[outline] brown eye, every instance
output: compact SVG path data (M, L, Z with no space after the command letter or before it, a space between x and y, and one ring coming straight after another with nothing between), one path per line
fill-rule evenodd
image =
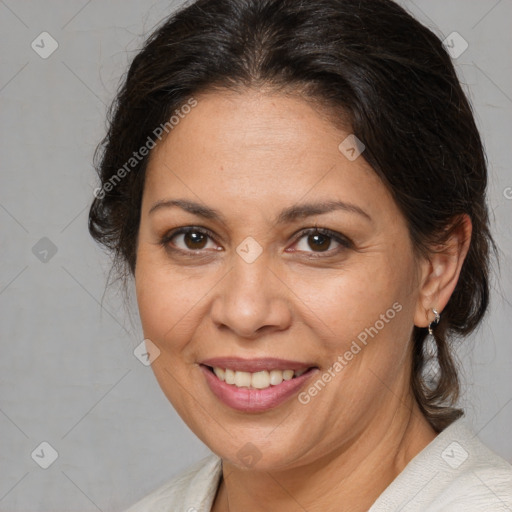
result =
M302 236L299 237L295 245L295 251L309 253L310 255L316 253L328 253L331 255L345 249L352 247L352 243L342 235L336 232L322 228L312 228L302 232Z
M184 242L188 249L193 250L203 249L205 247L208 237L201 233L192 231L187 233L183 234L183 238Z
M308 240L307 242L310 248L316 251L322 252L328 250L331 244L331 240L330 237L320 234L314 234L308 236Z
M211 248L218 249L217 245L213 242L212 236L209 233L198 228L190 227L184 227L186 228L181 228L165 236L161 241L162 245L168 248L176 248L182 251L200 251L204 249ZM210 247L207 246L210 242Z

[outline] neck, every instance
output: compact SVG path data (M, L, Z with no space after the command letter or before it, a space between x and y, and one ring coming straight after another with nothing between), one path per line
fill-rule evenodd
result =
M248 471L223 460L223 477L211 512L223 512L245 510L253 512L276 510L290 512L303 509L312 512L365 512L404 468L408 462L435 438L436 434L419 409L414 399L410 397L391 414L387 414L385 418L377 416L353 439L312 463L287 470L275 471Z

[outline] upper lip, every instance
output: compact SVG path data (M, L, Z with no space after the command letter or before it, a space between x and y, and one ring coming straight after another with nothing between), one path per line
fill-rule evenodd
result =
M235 357L218 357L204 360L199 363L213 368L216 367L224 369L230 369L236 371L243 371L252 373L265 370L269 371L277 369L280 370L296 370L307 369L315 366L314 363L306 363L302 362L269 357L253 359L247 359Z

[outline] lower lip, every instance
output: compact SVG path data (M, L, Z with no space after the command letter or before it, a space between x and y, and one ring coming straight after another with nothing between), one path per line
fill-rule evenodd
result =
M248 388L244 387L240 388L220 380L209 368L204 365L199 365L213 394L221 401L228 406L234 409L245 412L262 412L279 406L289 398L297 393L307 380L314 374L318 372L318 368L312 368L300 376L282 382L281 384L263 389Z

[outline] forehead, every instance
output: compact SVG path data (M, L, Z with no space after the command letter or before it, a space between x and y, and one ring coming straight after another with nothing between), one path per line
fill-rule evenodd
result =
M219 209L231 207L235 210L257 208L277 211L277 207L302 201L323 200L342 200L358 204L361 208L376 212L377 203L381 208L394 207L391 197L380 179L362 157L352 160L338 146L350 135L350 131L337 127L311 103L295 96L249 90L242 93L226 91L198 96L196 106L180 120L170 133L152 152L147 171L145 196L152 201L162 200L168 196L193 198Z

